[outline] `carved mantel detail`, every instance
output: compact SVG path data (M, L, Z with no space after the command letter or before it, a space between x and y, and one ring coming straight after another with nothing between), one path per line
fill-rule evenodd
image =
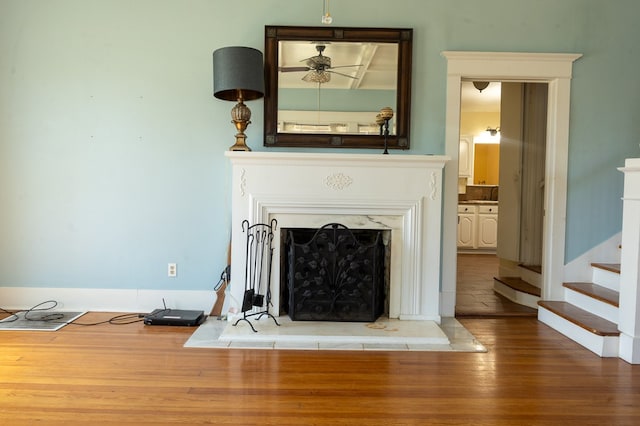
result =
M349 176L342 173L336 173L330 175L326 177L325 181L325 185L335 190L342 190L350 186L353 182L353 178Z

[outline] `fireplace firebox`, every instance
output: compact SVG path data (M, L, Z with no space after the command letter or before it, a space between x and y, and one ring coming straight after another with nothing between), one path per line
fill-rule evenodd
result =
M283 308L294 321L326 321L373 322L385 311L385 248L381 229L350 229L339 223L330 223L318 229L300 228L282 230L286 259L284 263L284 276L286 283L281 300L286 304Z

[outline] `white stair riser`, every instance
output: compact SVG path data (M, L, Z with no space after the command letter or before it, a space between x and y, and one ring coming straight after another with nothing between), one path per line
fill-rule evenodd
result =
M616 291L620 291L620 274L595 267L592 267L592 282L599 285Z
M520 268L520 278L530 284L536 287L541 288L542 282L541 274L538 273L525 268Z
M565 301L580 308L614 323L618 324L619 314L617 307L606 303L594 298L575 291L569 288L565 288Z
M548 310L539 306L538 313L538 319L552 328L601 357L618 357L619 345L619 337L615 336L600 336L592 333L570 322Z
M516 264L506 263L501 262L499 266L498 272L498 276L507 277L519 277L521 272L521 268Z
M502 295L512 301L519 304L536 309L538 308L537 302L541 299L539 297L526 293L520 292L494 279L494 291Z

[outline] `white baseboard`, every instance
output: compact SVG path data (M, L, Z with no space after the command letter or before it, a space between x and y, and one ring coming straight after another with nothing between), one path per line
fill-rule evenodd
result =
M178 309L201 310L208 314L211 309L216 298L215 291L175 290L116 289L57 288L7 287L0 287L0 307L10 310L26 310L51 299L58 303L57 310L115 312L137 312L144 313L163 307L163 298L168 308Z
M636 337L630 336L624 333L620 334L619 356L628 363L635 364L640 364L640 337Z
M456 292L441 291L440 296L440 317L455 317L455 308Z

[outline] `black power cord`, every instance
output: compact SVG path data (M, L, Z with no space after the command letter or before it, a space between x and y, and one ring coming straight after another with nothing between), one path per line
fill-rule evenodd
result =
M60 313L54 312L44 315L37 315L34 313L49 311L58 306L57 302L53 300L49 300L40 303L25 311L24 315L24 319L30 321L43 321L57 324L61 324L83 326L95 326L104 324L121 325L130 324L143 321L143 314L134 313L117 315L106 320L92 323L82 323L75 321L60 321L64 316ZM6 318L1 320L3 322L14 322L20 319L18 315L19 311L13 312L0 307L0 311L10 315Z
M1 307L0 308L0 312L2 312L8 314L9 316L1 320L0 321L7 322L14 322L18 320L19 318L16 313L9 311Z

